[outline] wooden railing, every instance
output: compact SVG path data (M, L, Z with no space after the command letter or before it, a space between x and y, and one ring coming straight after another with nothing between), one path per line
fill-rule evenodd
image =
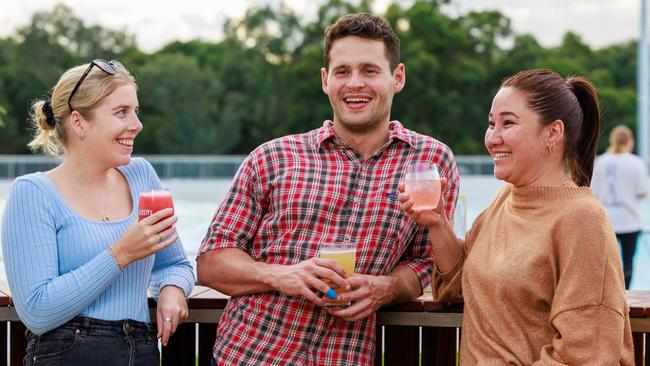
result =
M375 365L382 365L382 352L385 365L419 365L421 360L421 365L456 365L457 341L462 321L462 307L445 305L433 301L430 294L426 294L420 298L403 304L383 308L378 312L377 345ZM208 288L196 286L188 301L190 310L189 317L184 324L180 325L166 347L162 347L162 365L185 366L195 365L197 357L199 366L210 365L211 352L218 320L228 300L226 296ZM7 288L0 285L0 365L6 365L8 359L10 365L21 365L26 345L24 325L20 321L12 305L11 298ZM634 340L636 366L643 366L644 353L650 365L650 291L629 291L627 296L630 307L630 314ZM155 313L155 302L150 299L150 307ZM199 352L195 354L197 344Z

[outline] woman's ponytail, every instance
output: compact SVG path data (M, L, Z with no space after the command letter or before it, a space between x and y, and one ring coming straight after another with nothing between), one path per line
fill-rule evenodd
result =
M574 182L579 186L589 186L592 178L594 162L601 125L600 120L600 109L598 97L595 87L587 80L581 77L571 77L567 80L567 84L575 95L581 108L583 117L581 129L578 134L575 155L569 159L569 164Z
M34 136L32 140L28 145L32 150L42 152L51 155L58 156L63 153L60 139L57 132L57 124L52 107L51 102L48 98L44 100L39 100L33 103L31 108L30 117L32 128L34 132Z

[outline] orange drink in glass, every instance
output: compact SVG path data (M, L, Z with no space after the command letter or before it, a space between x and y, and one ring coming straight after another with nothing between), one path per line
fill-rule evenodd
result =
M318 256L325 259L332 259L344 268L347 276L351 276L354 272L356 261L356 244L352 243L330 242L324 242L320 244ZM325 307L346 307L350 305L350 302L330 301L325 304ZM346 291L344 288L332 288L338 294ZM324 281L329 284L329 279Z

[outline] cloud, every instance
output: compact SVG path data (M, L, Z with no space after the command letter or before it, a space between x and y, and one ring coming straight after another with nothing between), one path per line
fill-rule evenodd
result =
M563 35L568 31L572 31L580 35L586 43L596 48L638 38L639 28L639 0L633 0L557 0L535 1L505 0L462 0L454 2L446 8L448 12L455 15L475 10L497 9L512 20L512 27L515 32L533 34L540 43L547 47L556 46L561 43Z

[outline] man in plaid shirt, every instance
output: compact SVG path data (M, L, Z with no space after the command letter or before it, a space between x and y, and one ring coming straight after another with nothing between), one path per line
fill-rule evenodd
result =
M459 185L457 169L450 149L435 139L411 131L389 118L393 95L401 91L405 83L405 66L399 62L399 40L385 20L369 14L355 14L342 17L325 31L325 67L321 69L322 87L333 108L333 120L310 132L278 138L255 149L242 164L226 197L219 206L198 253L197 269L200 282L231 296L218 325L213 365L372 365L375 353L376 311L384 305L417 298L429 283L432 267L431 248L425 229L413 223L400 209L397 187L407 166L416 161L435 163L449 182L443 192L446 215L451 219L455 206ZM326 240L356 243L356 266L353 275L331 260L316 258L320 243ZM339 294L336 300L351 301L351 306L342 309L323 308L329 288L326 279L351 291Z

